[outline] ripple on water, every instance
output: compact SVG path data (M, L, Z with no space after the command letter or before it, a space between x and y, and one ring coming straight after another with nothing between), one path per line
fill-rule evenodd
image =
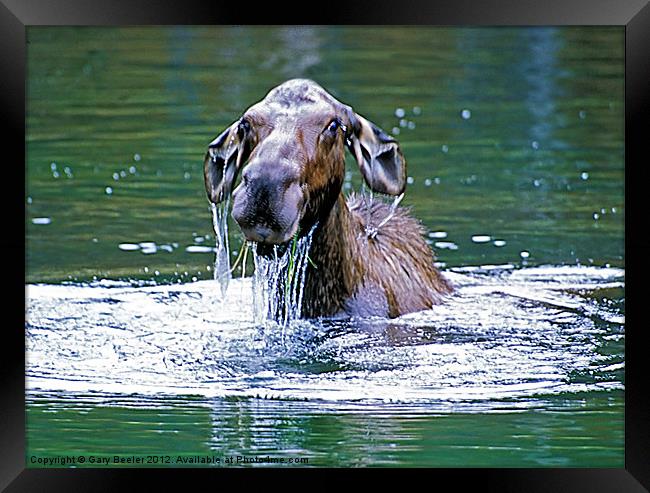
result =
M174 249L178 247L178 244L175 243L171 244L158 244L154 242L146 241L147 242L133 243L122 243L118 244L118 248L123 251L139 251L143 254L149 255L157 253L160 251L164 251L170 253L174 251Z
M216 281L200 281L186 284L136 287L104 281L89 286L33 285L27 286L27 387L29 391L110 392L125 394L199 395L209 397L259 397L363 403L388 402L445 406L452 402L497 406L504 399L517 399L521 406L537 402L534 397L570 392L623 389L624 312L621 303L604 303L595 293L607 288L610 300L623 299L624 273L621 269L567 266L518 269L510 265L466 267L445 271L458 290L444 305L391 320L379 318L317 321L294 320L284 327L272 322L255 323L250 279L234 279L224 299Z

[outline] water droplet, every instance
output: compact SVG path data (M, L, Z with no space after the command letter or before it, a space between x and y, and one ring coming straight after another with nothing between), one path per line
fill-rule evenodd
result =
M600 216L599 215L599 214L595 212L594 214L593 212L593 218L594 220L598 220Z
M56 171L55 170L52 174L54 178L58 178L60 176L58 172Z
M92 242L95 243L99 242L98 241L98 238L92 238Z
M535 187L539 187L541 183L540 184L540 180L536 179L533 180L533 184Z
M120 177L124 178L124 176L125 178L127 174L125 170L121 170L120 173Z
M402 108L397 108L395 111L395 116L398 118L403 118L405 115L405 110Z
M586 172L582 172L580 176L582 180L587 180L589 178L589 174Z
M27 198L27 202L28 204L32 204L32 197L28 196Z
M134 161L135 161L139 162L141 159L141 155L137 153L135 153L133 157Z
M539 143L536 141L532 141L531 146L533 149L537 150L539 147Z
M392 130L393 135L399 135L400 133L400 129L397 127L393 127Z
M138 244L126 243L122 243L118 245L118 249L125 251L132 251L139 250L139 248L140 248Z
M415 122L411 121L409 121L407 127L408 125L408 128L412 130L415 129L416 125Z
M424 180L425 187L426 186L428 187L431 186L432 182L432 180L428 178Z
M520 257L523 259L529 258L530 254L528 251L521 251L520 253Z
M466 120L470 119L471 117L471 111L468 109L463 109L461 112L461 117Z
M429 232L428 235L431 238L435 238L439 239L446 238L448 235L448 233L444 231L432 231L434 232Z
M414 181L413 177L409 176L407 178L407 183L409 184L413 184L414 182Z
M136 172L137 171L135 166L131 166L129 167L129 171L131 174L135 174Z
M47 217L37 217L32 219L32 223L34 224L41 225L46 225L51 223L51 218Z
M414 115L420 115L421 113L421 108L418 106L414 106L416 107L413 107L412 111Z
M155 270L154 273L156 276L160 275L160 272L157 270Z
M399 126L403 128L407 126L408 123L407 120L403 119L402 118L399 122Z
M494 246L498 247L502 247L506 245L506 241L502 240L495 240L493 243Z
M111 187L107 187L105 188L105 192L107 195L111 195L113 193L113 189Z
M212 247L207 246L203 245L191 245L186 247L186 252L191 253L211 253L215 251L216 250Z
M184 174L184 178L185 180L189 180L191 177L190 173L189 172L185 172Z
M119 175L116 171L112 176L115 181L118 181L120 176Z
M50 165L51 170L54 171L57 169L57 164L54 162L53 161Z
M585 110L580 110L579 113L579 117L580 119L584 119L586 118L586 114L587 114Z
M455 243L451 242L436 242L435 241L434 246L441 249L458 250L458 246Z
M491 237L487 235L475 235L471 237L471 238L474 243L486 243L490 241L491 241Z
M149 272L149 268L145 266L144 268L144 272L147 273Z
M435 177L434 179L434 183L436 184L440 184L441 181L439 177Z
M448 153L449 147L447 145L443 144L441 147L442 152L444 153Z

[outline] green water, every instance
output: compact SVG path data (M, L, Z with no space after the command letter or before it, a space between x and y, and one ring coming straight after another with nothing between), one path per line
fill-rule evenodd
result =
M90 456L108 458L115 467L114 456L141 458L146 466L198 466L182 462L193 457L220 457L220 466L227 466L226 457L248 457L298 458L313 467L384 466L406 465L416 467L582 467L587 456L590 467L623 467L623 457L615 458L615 449L621 455L623 412L620 395L583 400L585 396L571 396L583 401L582 410L564 409L561 400L540 400L539 409L522 412L505 402L501 411L479 415L462 411L433 413L424 409L403 409L393 406L365 409L341 406L332 409L326 404L310 405L292 402L220 400L207 403L168 399L150 400L148 410L133 406L128 398L98 399L83 395L67 400L33 400L28 410L27 463L32 467L43 467L36 462L40 458L83 456L87 461L76 467L92 467ZM97 430L92 441L77 432L81 429ZM67 438L62 440L61 429L69 430Z
M215 246L212 219L203 185L202 159L208 142L276 84L293 77L310 77L398 139L408 162L409 184L404 202L423 223L443 269L508 263L519 269L550 264L624 268L624 32L622 28L211 28L28 28L28 32L26 150L26 283L84 283L99 279L180 283L212 279L213 253L190 253L187 246ZM163 454L190 456L197 454L301 456L309 458L309 465L546 466L623 467L623 390L593 390L542 397L520 409L516 401L432 411L425 406L399 408L307 401L151 397L65 392L29 392L27 400L27 466L33 454L48 458L63 455ZM589 302L613 305L624 316L624 289L588 293ZM599 348L618 362L624 359L622 334L609 346L612 328L606 325ZM360 188L359 174L351 158L346 191ZM155 252L120 250L119 244L156 243ZM231 223L231 251L236 255L242 243L235 224ZM476 235L491 236L488 242L473 241ZM619 369L615 380L624 383Z

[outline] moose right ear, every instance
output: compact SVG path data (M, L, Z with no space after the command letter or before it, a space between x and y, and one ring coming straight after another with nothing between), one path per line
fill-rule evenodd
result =
M204 161L204 175L206 191L210 201L216 204L230 197L234 184L242 164L246 157L246 148L244 136L241 127L241 120L237 120L210 143Z
M406 162L398 143L393 137L387 134L375 124L361 116L348 107L347 111L350 127L347 137L347 145L355 158L366 182L374 192L397 196L404 192L406 185Z

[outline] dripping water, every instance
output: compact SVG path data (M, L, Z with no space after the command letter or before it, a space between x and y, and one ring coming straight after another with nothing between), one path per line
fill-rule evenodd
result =
M222 296L225 297L231 277L228 229L228 217L230 202L230 196L218 204L211 203L213 218L213 223L216 239L216 251L214 269L214 279L218 281L221 289Z
M289 321L301 318L302 314L302 305L307 265L309 261L308 256L316 224L308 234L301 238L294 237L283 253L274 245L272 256L263 256L258 254L256 242L251 244L255 269L253 280L253 315L256 323L261 323L270 318L285 327Z

